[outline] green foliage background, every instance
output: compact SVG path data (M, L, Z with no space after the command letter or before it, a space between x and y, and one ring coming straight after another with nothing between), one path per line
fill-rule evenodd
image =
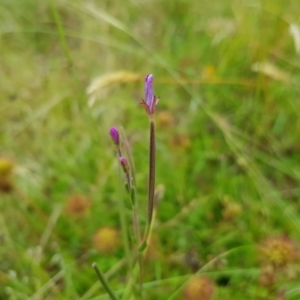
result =
M262 265L256 247L268 238L286 236L299 244L300 228L299 182L300 176L300 141L299 96L300 62L290 30L292 24L300 24L300 7L297 0L234 1L178 0L90 1L0 0L0 155L14 161L13 192L0 194L0 299L108 299L98 282L90 263L96 261L104 272L109 272L110 281L115 291L126 287L125 269L120 262L125 255L121 246L112 254L100 254L94 249L93 236L100 227L111 226L120 229L118 200L128 201L114 154L115 150L108 134L110 126L124 127L131 146L135 162L142 224L146 219L148 140L148 120L139 102L143 95L143 79L146 74L153 73L155 93L161 97L157 110L157 183L164 186L165 192L158 208L154 231L159 243L159 258L147 264L144 278L146 291L145 299L184 299L178 289L193 272L186 261L191 255L216 284L215 299L273 299L259 280ZM77 221L64 211L66 200L74 194L84 194L92 200L92 208L87 216ZM286 292L286 299L298 299L297 289L300 281L298 262L294 262L290 277L279 278L273 289ZM116 78L105 87L99 86L94 105L88 105L87 89L95 78L107 83L107 74ZM252 67L259 62L264 64L260 72L255 72ZM237 208L228 218L228 208ZM164 123L164 113L170 122ZM220 283L229 280L226 286Z

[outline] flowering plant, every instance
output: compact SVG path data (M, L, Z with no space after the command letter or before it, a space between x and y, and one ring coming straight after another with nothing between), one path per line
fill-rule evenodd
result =
M139 258L133 260L128 257L130 269L138 268L140 281L141 283L141 273L143 257L149 241L151 233L151 228L153 216L155 199L155 170L156 158L155 154L156 150L155 141L155 128L154 117L159 97L154 96L153 85L153 75L152 74L145 76L145 99L143 99L141 103L144 107L149 119L150 126L149 143L149 166L148 189L148 212L147 223L143 237L141 236L140 231L138 208L136 201L136 187L135 185L133 164L131 162L131 158L123 156L121 145L119 130L115 127L111 127L109 133L117 149L117 154L119 162L125 176L125 185L131 199L133 216L134 237L137 242L137 246L134 251L133 256ZM112 299L117 300L118 298L109 285L98 266L94 262L93 266L102 284ZM126 231L123 235L128 238L128 234ZM128 241L124 243L128 245ZM126 252L130 252L128 248Z

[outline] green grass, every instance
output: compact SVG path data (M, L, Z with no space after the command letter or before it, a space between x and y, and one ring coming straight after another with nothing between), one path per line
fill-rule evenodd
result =
M89 1L14 1L0 0L0 146L0 157L8 158L14 162L13 191L0 194L0 299L20 300L25 299L109 299L90 264L95 261L108 276L111 287L121 295L128 281L124 251L122 244L109 254L98 253L93 242L95 234L100 227L113 227L121 231L118 203L123 200L126 207L130 206L114 154L114 148L108 133L111 126L123 126L131 146L135 163L141 224L145 225L147 213L148 122L143 109L138 103L143 96L143 76L153 73L155 93L161 97L157 110L157 172L156 183L164 186L165 192L158 208L153 234L157 237L156 259L144 265L144 299L184 299L181 291L186 280L193 276L192 266L185 261L195 258L199 274L210 278L216 286L215 299L274 299L277 292L284 291L287 299L299 299L300 266L299 260L279 269L274 285L269 289L260 283L260 272L271 262L259 260L258 247L270 238L286 236L300 247L300 163L299 145L300 135L299 100L300 56L296 53L293 39L289 32L290 24L300 24L300 7L297 0L266 0L250 5L250 1L124 1L95 1L94 7ZM66 202L73 195L83 194L92 200L90 212L78 220L66 212ZM107 74L115 75L114 81L98 91L94 105L90 105L87 90L93 80L98 77L104 82ZM252 70L253 63L267 61L284 73L279 79L275 71L268 75ZM171 121L164 124L162 112L167 113ZM220 283L224 278L230 281L225 287ZM129 222L131 212L126 211Z

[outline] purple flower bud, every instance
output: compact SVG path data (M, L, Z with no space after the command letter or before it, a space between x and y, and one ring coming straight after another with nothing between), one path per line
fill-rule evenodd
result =
M114 127L111 127L110 130L110 132L109 132L115 144L115 145L119 146L119 134L118 130Z
M145 100L148 107L152 107L153 105L154 100L153 83L153 76L152 74L145 76Z
M119 156L119 160L122 168L124 172L124 173L128 175L129 173L129 166L127 161L126 158L121 156L120 158Z
M148 115L153 115L155 112L156 106L159 100L154 94L153 87L153 76L152 74L145 76L145 100L142 100L141 104L144 106L146 111Z

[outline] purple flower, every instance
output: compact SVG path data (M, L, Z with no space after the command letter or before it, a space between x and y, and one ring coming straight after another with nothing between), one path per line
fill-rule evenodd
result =
M159 100L154 94L153 87L153 76L152 74L145 76L145 100L142 100L141 104L144 106L146 111L149 116L154 114L155 112L156 106Z
M110 130L110 132L109 132L116 146L119 146L119 134L118 130L114 127L111 127Z

